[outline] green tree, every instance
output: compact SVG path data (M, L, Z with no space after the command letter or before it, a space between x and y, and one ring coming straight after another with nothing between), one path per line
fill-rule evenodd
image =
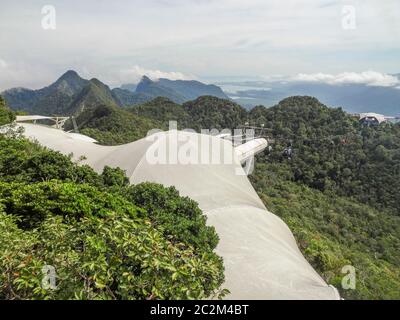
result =
M15 115L11 110L7 108L4 98L1 95L0 97L0 126L11 123L12 122L15 120Z

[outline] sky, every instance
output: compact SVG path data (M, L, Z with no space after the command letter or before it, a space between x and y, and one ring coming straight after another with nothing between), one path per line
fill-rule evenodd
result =
M389 74L400 73L400 0L394 0L165 0L90 0L80 1L72 0L20 1L2 0L0 14L0 91L13 87L39 88L51 83L67 70L74 69L82 76L89 79L95 77L113 87L126 83L136 83L144 73L152 78L193 79L207 82L252 80L264 80L276 77L333 83L364 82L370 85L400 86ZM55 16L49 16L48 5L55 9Z

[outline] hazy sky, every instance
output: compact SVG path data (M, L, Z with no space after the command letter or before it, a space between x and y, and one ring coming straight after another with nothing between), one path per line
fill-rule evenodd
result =
M143 73L151 77L192 78L210 82L228 79L267 79L272 76L281 75L308 78L318 81L334 81L346 74L359 80L366 75L371 83L376 82L375 76L382 79L385 84L391 81L383 74L400 72L400 0L394 0L276 0L149 0L111 1L99 0L37 1L29 0L21 1L1 0L0 8L0 90L15 86L38 88L48 84L68 69L74 69L87 78L96 77L112 86L128 82L136 82ZM44 5L53 5L56 11L56 30L45 30L42 26L43 15L41 11ZM342 12L344 6L353 6L355 10L355 29L343 28L343 19L348 27L347 13Z

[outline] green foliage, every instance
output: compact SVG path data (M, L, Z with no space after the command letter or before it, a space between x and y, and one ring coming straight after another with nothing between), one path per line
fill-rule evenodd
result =
M188 112L184 109L182 105L177 104L166 98L160 97L140 105L133 106L130 110L134 114L138 115L158 121L163 124L160 129L168 129L169 121L177 121L180 129L185 129L185 126L190 123L190 116Z
M65 73L55 82L50 85L38 90L33 90L22 88L16 88L4 91L4 97L7 101L10 107L14 110L20 110L28 112L31 114L48 115L67 115L71 104L80 91L88 84L88 81L81 78L79 76L76 72L70 70Z
M15 120L15 115L11 110L7 108L5 101L1 95L0 97L0 126L11 123L12 122Z
M128 201L121 197L107 192L101 192L95 187L86 184L64 183L57 181L50 181L30 184L18 183L4 183L0 182L0 202L3 206L6 212L19 217L20 227L24 229L36 227L47 217L57 215L65 217L79 219L85 216L98 216L102 217L106 216L108 212L114 212L134 217L140 211Z
M177 104L166 98L159 97L149 102L139 105L134 106L127 110L110 107L105 105L99 106L95 109L85 111L77 118L77 122L81 128L81 133L89 136L97 140L100 144L111 145L127 143L137 140L146 136L151 129L155 129L168 130L169 125L169 121L177 121L179 129L193 129L199 131L202 129L233 129L244 123L247 115L246 110L237 104L231 101L210 96L202 96L195 100L187 102L182 105Z
M92 137L97 140L100 144L110 145L123 144L137 140L146 136L148 131L155 128L160 128L161 124L155 121L141 117L122 109L115 107L103 105L98 106L98 107L84 111L78 116L76 120L81 129L81 133Z
M245 122L247 115L246 110L239 105L231 101L210 96L202 96L193 101L190 101L183 104L183 108L189 113L190 121L187 125L187 127L198 131L198 132L202 129L216 129L220 130L225 129L233 129L237 128Z
M20 138L10 138L0 135L0 299L200 299L223 294L219 289L224 280L222 259L213 252L218 240L215 230L206 226L206 220L196 203L189 199L180 197L176 190L166 189L161 186L148 184L129 187L127 178L122 170L106 167L100 176L87 166L78 166L67 157ZM43 273L42 268L46 265L54 266L57 274L57 290L47 289L42 286ZM157 205L149 203L150 199L158 199ZM171 226L175 221L179 229L173 230ZM178 233L185 225L190 229Z
M400 125L386 124L375 127L362 127L356 119L339 109L328 108L312 97L291 97L268 109L260 106L248 112L231 101L210 97L202 97L181 106L161 97L123 112L113 107L103 107L87 110L81 115L82 133L90 135L103 144L116 144L130 142L145 136L148 130L154 128L167 129L168 120L177 120L179 128L191 128L199 130L203 128L235 128L247 121L256 125L264 124L267 134L275 141L272 151L258 156L256 169L251 179L255 188L263 201L272 212L280 216L291 228L304 255L327 282L336 286L346 299L400 299L400 204L397 199L400 188ZM204 268L214 276L196 279L210 284L209 293L222 281L222 263L213 252L218 240L215 231L205 225L206 219L193 201L180 197L176 190L151 184L128 187L122 170L106 168L101 176L86 166L76 166L68 158L21 139L12 140L0 137L0 178L2 190L10 190L2 197L0 208L14 214L3 215L2 219L18 244L3 245L15 249L15 253L27 254L13 261L16 269L38 244L32 244L47 224L56 230L73 227L89 220L101 229L99 224L115 212L145 224L174 250L187 250L192 259L207 256L211 263ZM357 276L356 290L341 290L342 267L349 264L356 268ZM77 285L78 298L115 298L92 286L91 278L85 278L88 285L83 289ZM157 293L148 291L139 298L183 297L175 291L170 297L156 286ZM76 195L67 204L66 209L56 209L71 189ZM78 207L81 199L90 204L82 210L85 214L72 214L73 207ZM30 214L40 221L22 229L24 220ZM291 143L294 152L290 160L282 151ZM85 239L86 231L78 236L72 228L69 233L78 239ZM75 244L59 241L75 252ZM9 273L0 280L12 278L10 268L3 264ZM116 298L128 297L118 291L112 291ZM53 199L46 199L46 188L50 188ZM80 262L86 258L80 250L76 255ZM99 208L90 201L100 196ZM47 292L37 298L55 297ZM2 290L0 294L10 295L10 291ZM114 248L120 245L110 240ZM78 268L79 276L86 272ZM37 281L32 277L26 276L29 281ZM98 266L103 264L93 258ZM110 288L117 288L114 281ZM22 198L20 189L27 198ZM76 286L72 280L68 285ZM82 184L79 189L74 183ZM21 221L13 220L16 215ZM41 206L36 200L46 204ZM188 287L177 285L180 289Z
M350 199L322 192L288 180L284 176L284 169L278 164L257 163L255 173L251 178L252 182L268 209L279 216L287 223L294 234L298 244L307 259L326 281L334 285L341 291L341 295L348 299L400 299L400 218L385 211L375 209ZM353 265L356 269L356 290L341 290L341 280L344 275L340 272L344 265Z
M0 299L173 299L199 299L209 297L222 282L223 278L220 268L220 261L215 254L207 254L197 255L193 250L182 245L173 245L145 220L135 218L115 212L110 212L106 217L90 216L84 217L80 221L72 220L65 224L60 217L50 216L44 220L40 227L29 231L21 231L14 216L0 213ZM44 265L54 266L57 275L56 282L57 288L53 290L42 286L43 273L42 269Z
M173 187L165 188L160 184L144 183L129 188L128 193L128 197L132 202L146 210L145 215L152 221L155 226L160 225L165 235L172 236L177 240L192 246L199 250L203 250L211 252L216 246L219 240L214 227L206 226L206 218L198 207L197 203L186 197L180 197L178 191Z
M114 99L112 92L109 87L97 79L91 79L75 97L74 99L70 104L65 114L79 116L83 112L91 111L95 109L100 106L104 106L117 107L117 104Z
M210 97L202 97L181 106L164 99L158 99L133 108L131 112L162 122L165 128L168 120L178 120L178 128L235 128L247 121L255 125L264 124L267 135L275 141L272 150L258 156L256 169L251 179L259 195L270 210L283 218L293 231L303 253L310 262L327 281L340 289L342 276L341 268L348 263L356 267L358 281L356 291L342 290L342 296L351 299L386 299L399 298L400 278L400 233L399 228L400 204L397 197L400 186L400 125L385 124L375 127L362 127L355 118L339 109L328 108L312 97L290 97L271 108L260 106L247 112L232 102ZM288 145L292 145L294 155L289 159L282 153ZM160 216L149 214L150 218Z
M331 109L319 103L317 99L309 97L291 97L280 102L277 106L270 108L258 107L250 111L249 117L252 123L264 125L271 138L275 139L274 150L261 161L281 163L291 173L292 180L322 191L330 191L342 196L354 197L359 201L380 209L389 209L394 213L400 215L400 204L398 200L398 191L400 187L400 125L386 124L376 127L362 127L358 121L340 109ZM293 146L294 156L289 160L282 156L282 151L290 142Z
M89 166L78 166L72 162L69 157L60 154L46 149L25 139L9 139L0 134L0 180L8 182L37 182L46 181L54 179L78 183L88 183L99 186L102 186L102 178L95 173Z
M103 184L108 187L113 187L113 186L122 188L120 187L128 186L129 184L129 180L126 176L126 175L125 171L119 168L112 168L108 166L105 166L103 170L102 176Z
M268 208L283 219L293 231L300 248L307 259L326 280L337 287L346 299L400 299L400 206L397 200L397 195L400 188L400 158L398 154L400 149L400 125L386 124L375 127L362 127L357 120L339 109L330 109L310 97L292 97L282 101L276 106L272 108L257 107L250 111L249 116L252 124L264 124L270 138L274 139L273 150L262 155L258 156L256 168L251 178L253 185ZM349 264L356 268L357 276L356 290L341 290L342 267ZM289 143L295 151L290 159L282 153Z
M237 104L231 101L211 96L202 96L193 101L189 101L181 105L177 104L166 98L160 97L141 105L136 105L129 110L138 115L161 122L164 126L160 129L167 129L169 121L178 121L178 128L183 129L187 128L197 130L199 133L201 129L234 129L245 122L247 111Z

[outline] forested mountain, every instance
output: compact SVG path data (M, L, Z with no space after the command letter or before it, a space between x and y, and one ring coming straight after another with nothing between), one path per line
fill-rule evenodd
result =
M342 295L347 298L380 299L400 298L400 206L397 200L400 187L400 125L387 123L374 127L364 127L355 119L341 110L326 107L313 97L292 97L282 101L275 107L268 109L261 106L254 109L248 114L250 122L257 125L264 124L267 135L275 140L272 150L257 157L255 170L251 178L254 186L267 207L286 221L294 233L301 249L307 258L326 280L340 288L341 268L345 265L351 265L356 268L357 276L356 290L341 290ZM293 150L290 156L284 150L289 147Z
M13 88L5 91L0 94L7 100L8 105L12 107L15 110L20 110L30 112L32 112L34 106L39 97L38 91L19 87L20 88Z
M151 98L161 97L165 97L177 103L181 103L185 101L185 97L176 91L170 88L161 85L157 82L152 80L146 76L143 77L137 86L135 93L139 93L144 94Z
M163 97L160 97L145 103L137 105L128 110L137 115L156 120L162 123L163 128L167 129L170 121L178 121L179 128L183 129L191 121L190 116L183 106Z
M0 126L11 123L13 120L14 122L15 117L14 113L7 107L4 100L2 96L0 96Z
M122 107L126 107L139 104L144 103L154 98L144 93L133 93L127 90L120 88L113 88L112 91L113 96L118 105Z
M244 123L247 114L244 108L232 101L209 96L202 96L193 101L189 101L183 104L183 108L187 111L190 116L189 128L197 130L206 129L212 129L214 128L219 130L227 128L235 128Z
M397 198L400 187L400 124L385 123L378 126L363 127L358 120L339 108L330 108L311 97L298 96L284 99L272 108L257 106L249 112L231 101L212 97L203 97L179 105L162 97L124 110L115 106L102 105L84 110L77 119L81 132L93 137L103 144L115 144L126 143L145 136L148 129L156 128L167 129L169 120L177 120L179 128L192 128L198 130L203 128L234 129L248 121L251 125L264 126L263 134L273 141L272 148L257 156L255 170L250 177L254 187L269 210L281 217L291 228L304 255L325 280L340 289L342 296L348 299L400 299L400 205ZM342 268L346 265L355 266L357 279L355 290L341 290Z
M136 90L137 84L122 84L120 87L120 89L126 90L131 92L135 92Z
M193 80L171 80L163 78L153 81L145 75L138 84L123 84L120 89L131 92L131 98L138 94L142 94L142 97L147 97L147 101L140 101L145 102L153 99L157 97L164 97L176 103L181 103L187 101L196 99L201 96L212 96L224 99L229 99L227 95L223 92L221 88L215 85L209 85Z
M64 115L70 107L70 105L73 101L75 96L87 85L88 81L82 78L74 71L69 70L64 74L55 82L49 86L39 90L34 90L19 88L7 90L2 93L8 104L13 109L26 111L32 114L49 115Z
M38 90L32 90L24 88L15 88L4 91L2 94L10 107L14 110L18 110L25 111L31 114L46 115L57 115L61 116L72 115L77 115L86 107L92 107L100 104L111 105L117 105L121 107L127 107L147 102L159 97L165 97L177 103L182 103L189 100L194 99L202 95L213 95L218 97L227 98L219 87L212 85L206 85L196 81L174 81L166 79L162 79L154 81L149 78L144 76L138 85L122 85L121 88L115 88L111 90L108 86L97 79L87 80L83 79L74 71L70 70L65 73L55 82L49 86Z
M88 108L81 112L76 118L76 122L81 133L92 137L102 144L109 145L116 145L134 141L146 136L147 132L155 128L165 129L159 121L139 116L126 110L110 105L103 104L93 108ZM68 123L66 130L72 130L73 128L71 123Z
M250 121L255 124L264 124L267 132L276 140L276 149L269 156L270 161L278 161L282 159L281 150L288 144L292 145L295 156L287 164L294 181L302 183L322 191L332 191L340 195L356 197L360 202L369 204L377 208L389 208L400 215L400 204L397 200L397 194L400 189L400 125L384 124L377 127L365 127L359 124L358 120L351 117L340 109L332 109L322 105L316 98L306 97L292 97L282 101L276 106L272 108L257 107L250 111L249 116Z
M255 170L251 177L254 187L268 208L283 219L292 229L303 253L321 275L340 289L342 276L341 270L344 265L353 265L356 269L358 280L356 290L342 290L341 294L346 298L367 299L400 298L400 206L397 198L400 187L400 124L384 124L374 127L364 127L353 117L340 109L328 108L313 97L291 97L270 108L259 106L248 112L233 102L213 97L202 97L193 101L180 105L166 99L157 99L134 107L128 112L159 122L162 129L167 127L169 120L177 120L180 128L226 128L233 129L246 122L259 126L264 125L264 134L274 141L271 151L267 151L257 157ZM293 151L290 156L284 151L289 147ZM98 129L109 134L110 130Z
M191 101L189 101L181 105L177 104L166 98L158 98L144 104L132 107L130 111L138 115L161 121L166 129L168 125L168 121L177 121L180 129L190 128L198 131L209 128L216 129L233 128L242 124L246 116L246 110L237 104L229 100L219 98L210 96L203 96Z
M71 115L78 115L84 111L88 109L93 109L101 105L105 105L109 106L118 107L113 97L113 95L109 87L96 79L91 79L87 84L75 97L74 99L65 111L64 114Z
M102 143L107 144L118 144L132 142L133 140L145 137L148 131L154 128L168 131L169 121L177 121L178 129L192 129L200 131L202 129L210 128L220 129L236 127L245 121L247 113L243 108L232 101L209 96L205 96L192 101L187 102L182 105L177 104L166 98L157 98L149 102L126 109L117 108L106 105L101 105L94 109L90 109L80 114L76 119L76 121L81 132L87 134ZM66 129L72 129L72 124Z
M184 80L171 80L163 78L157 80L156 83L164 87L169 88L177 92L185 98L185 101L192 100L196 99L201 96L212 96L224 99L228 99L228 96L223 92L221 88L215 85L207 85L198 81L190 80L192 81Z

